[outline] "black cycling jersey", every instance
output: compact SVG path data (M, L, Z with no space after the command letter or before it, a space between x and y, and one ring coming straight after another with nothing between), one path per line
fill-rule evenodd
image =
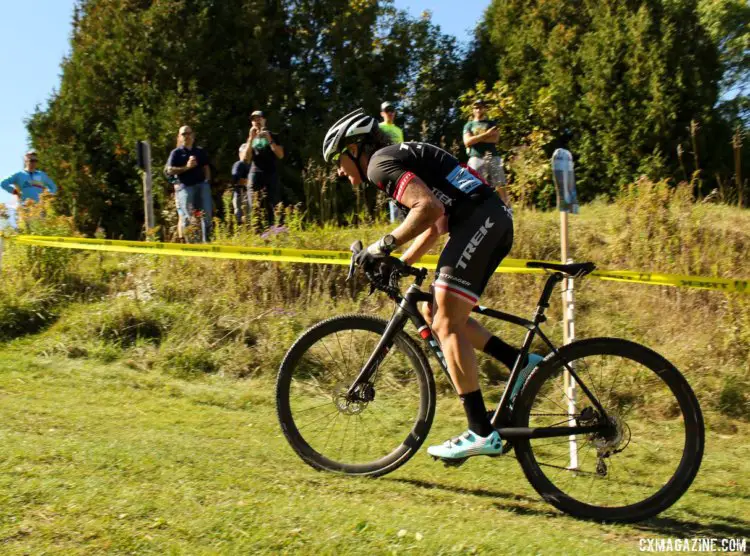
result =
M450 220L464 219L471 211L463 211L467 204L474 206L477 202L489 198L495 191L468 168L460 164L457 159L447 152L433 145L419 142L406 142L385 147L375 152L370 159L367 172L368 180L394 199L401 207L400 200L408 184L415 175L423 181L444 206L447 215L454 217Z

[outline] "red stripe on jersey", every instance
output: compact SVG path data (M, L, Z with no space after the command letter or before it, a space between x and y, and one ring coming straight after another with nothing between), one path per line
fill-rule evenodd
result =
M433 287L440 289L445 290L456 295L460 296L474 304L478 301L478 297L471 296L466 293L456 289L450 287L443 284L439 284L435 283Z
M486 185L490 184L474 169L470 167L463 163L459 163L460 166L464 168L475 177L479 179L480 181Z
M394 193L394 199L400 202L403 194L407 186L410 182L415 176L412 172L408 171L399 178Z

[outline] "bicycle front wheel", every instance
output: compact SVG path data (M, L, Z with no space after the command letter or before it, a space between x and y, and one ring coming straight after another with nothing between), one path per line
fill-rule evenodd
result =
M573 393L564 386L564 360L568 361L577 375L603 407L612 426L607 434L599 433L519 440L515 443L516 453L527 478L544 499L559 509L576 516L604 521L639 521L660 513L678 500L691 484L699 469L704 447L704 426L699 404L691 388L676 368L660 355L639 344L619 339L596 338L572 343L559 350L560 354L542 362L524 386L514 413L514 425L524 427L556 427L583 426L601 423L602 419L591 399L578 386Z
M435 410L435 383L424 354L411 338L400 331L369 382L362 387L362 401L348 401L345 395L383 334L387 323L383 320L363 315L347 315L326 320L307 330L290 349L281 365L277 381L277 413L285 436L296 453L307 463L317 469L355 475L379 476L394 470L410 459L422 444L430 428Z

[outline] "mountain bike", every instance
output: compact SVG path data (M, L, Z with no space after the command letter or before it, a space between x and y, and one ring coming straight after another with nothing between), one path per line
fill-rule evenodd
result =
M700 467L704 446L704 424L697 398L681 373L665 358L645 346L622 339L600 337L581 340L557 348L540 328L554 288L567 276L581 279L595 269L594 263L558 264L530 261L527 267L550 270L532 320L477 305L472 312L526 328L526 338L490 422L504 440L506 452L513 449L526 477L543 499L562 511L581 518L618 522L638 521L656 515L675 503L688 490ZM277 376L277 413L286 438L299 457L315 469L360 476L382 476L400 467L416 453L429 433L436 407L436 383L424 351L404 330L410 320L450 381L441 347L416 305L432 301L432 295L419 289L428 273L391 257L385 265L365 272L372 289L386 293L396 305L389 321L371 315L351 314L329 318L307 329L287 352ZM528 376L522 376L523 362L537 335L551 351ZM415 279L402 296L398 280L409 275ZM354 257L363 246L356 242L348 277L354 275Z

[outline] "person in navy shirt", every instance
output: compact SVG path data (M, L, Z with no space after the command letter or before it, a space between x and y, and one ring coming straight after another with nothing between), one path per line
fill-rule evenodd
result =
M194 210L203 210L203 242L208 241L211 232L212 216L213 209L212 204L210 180L211 176L208 156L202 148L194 146L195 136L192 129L188 126L182 126L179 131L177 139L177 147L171 152L165 168L167 174L175 177L174 185L178 212L184 226L190 225Z
M231 174L233 190L232 197L232 204L235 216L238 224L242 224L243 216L243 212L247 211L248 216L252 214L252 205L247 209L252 195L248 191L248 178L250 171L250 165L241 159L243 153L246 148L246 143L240 147L240 159L234 163Z

